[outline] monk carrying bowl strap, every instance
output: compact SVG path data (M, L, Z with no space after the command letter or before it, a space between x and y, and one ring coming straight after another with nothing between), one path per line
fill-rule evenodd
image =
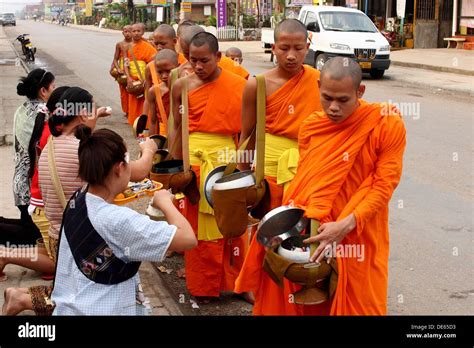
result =
M188 86L188 81L185 77L181 97L183 108L182 121L180 126L182 131L180 135L177 131L177 136L173 139L170 148L169 154L164 161L158 163L154 166L150 175L151 179L162 183L164 189L171 189L174 194L179 193L184 193L191 204L195 205L199 202L200 196L196 175L191 169L189 153L189 127ZM174 160L170 158L176 147L181 142L182 144L183 160ZM172 113L170 113L168 128L173 121Z
M144 88L145 81L140 68L134 54L132 49L129 49L130 55L131 53L136 68L138 73L139 79L138 81L134 81L131 86L127 85L126 90L129 93L134 95L138 97L138 98L143 97L145 86Z
M331 298L336 291L338 279L337 264L336 259L331 259L329 264L324 260L321 264L311 263L299 263L288 259L279 255L277 251L278 245L272 248L267 248L265 255L263 268L273 281L281 287L283 286L283 277L294 283L302 286L302 289L293 294L295 304L312 305L321 303ZM319 227L319 221L311 220L310 224L311 232L311 236L317 235L317 230ZM319 243L313 243L310 247L310 256L314 253ZM300 245L298 246L303 246L302 241L310 236L304 235L296 239Z
M211 193L212 197L215 219L220 232L226 238L232 238L241 236L247 230L249 209L261 212L254 217L262 218L268 207L262 208L264 205L269 207L269 190L264 178L265 138L265 111L266 107L265 84L265 80L263 75L257 75L257 116L256 129L252 133L241 145L238 150L238 153L246 149L248 144L253 137L256 137L256 145L257 153L255 177L255 185L247 187L226 189L219 190L213 189ZM227 176L233 175L238 176L234 171L238 164L234 162L227 165L223 177L216 182L225 181Z

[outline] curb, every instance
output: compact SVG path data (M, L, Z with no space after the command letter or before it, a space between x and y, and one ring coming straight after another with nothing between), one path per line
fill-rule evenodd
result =
M461 69L436 66L426 64L414 63L399 61L390 60L392 65L405 67L416 68L435 71L439 72L443 72L459 74L470 76L474 76L474 71L467 70Z
M9 44L13 53L15 54L17 58L15 59L19 60L23 69L26 73L27 75L30 71L30 70L19 54L14 45L12 41L5 34L5 39ZM13 135L7 134L0 136L0 146L9 146L13 145Z
M158 270L153 262L142 262L141 271L146 272L149 276L141 277L140 278L146 298L148 298L153 309L152 315L160 315L183 316L184 314L163 280Z
M16 49L13 43L9 39L8 41L12 49L12 50L15 54L21 63L22 66L26 73L29 74L30 70L29 68Z

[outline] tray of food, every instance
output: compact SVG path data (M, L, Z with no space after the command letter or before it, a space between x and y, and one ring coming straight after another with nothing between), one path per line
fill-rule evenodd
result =
M163 186L163 184L159 182L151 180L147 178L140 182L129 182L128 188L121 193L116 196L114 200L114 204L121 205L126 204L135 200L136 199L146 196L153 196L154 192L161 189Z

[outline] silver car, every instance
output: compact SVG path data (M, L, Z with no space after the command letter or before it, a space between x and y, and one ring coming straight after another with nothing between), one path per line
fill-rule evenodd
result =
M17 26L16 25L16 19L14 14L12 13L6 13L2 15L1 20L2 26L9 25Z

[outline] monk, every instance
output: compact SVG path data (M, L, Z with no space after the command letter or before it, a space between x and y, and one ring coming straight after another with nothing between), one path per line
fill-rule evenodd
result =
M144 78L146 64L153 60L157 52L155 48L150 43L143 39L145 28L144 23L141 23L132 25L132 40L131 48L127 50L127 55L129 62L128 66L126 66L125 71L127 75L127 81L128 87L132 85L134 81L143 80ZM129 93L129 98L128 100L129 104L128 123L132 125L137 117L143 113L144 95L138 96ZM133 59L132 52L137 62L141 74L138 73L137 67Z
M162 24L157 27L153 33L153 41L154 45L158 52L164 49L170 49L174 51L176 50L177 41L177 37L175 31L172 26L166 24ZM148 90L154 84L151 73L150 69L153 69L154 61L147 64L145 75ZM179 53L178 60L179 66L187 61L186 60L183 54Z
M242 52L239 48L235 47L231 47L225 51L225 56L233 60L239 64L240 65L242 64L243 60L243 56Z
M302 124L299 136L300 159L296 176L284 196L284 203L291 203L304 209L308 218L321 221L318 235L307 239L305 243L320 242L319 246L311 257L311 261L325 262L326 257L336 257L338 269L338 282L336 291L332 299L321 305L307 306L302 314L333 315L387 315L387 292L389 248L388 207L390 199L400 180L404 150L406 145L406 132L400 113L385 104L369 103L360 99L365 91L365 86L361 84L362 73L358 64L349 58L338 57L328 61L322 69L319 84L322 104L324 111L311 114Z
M298 158L298 149L297 140L300 127L305 118L315 111L322 110L317 82L319 78L319 71L303 64L309 45L307 41L307 32L305 26L296 19L288 19L281 22L275 29L275 43L272 49L279 62L278 66L264 73L266 88L266 97L265 178L268 183L271 205L271 209L281 206L284 191L295 174ZM279 315L287 313L294 308L293 304L288 303L289 290L278 287L262 268L265 252L264 248L260 245L254 236L249 249L241 273L236 282L236 293L254 292L255 300L253 311L254 315ZM240 144L253 133L256 123L256 104L257 84L255 78L250 78L244 92L242 112L242 131ZM241 170L251 169L249 163L243 163L239 165ZM255 150L254 142L249 142L248 150Z
M121 74L125 74L124 67L124 57L126 57L126 52L128 48L132 41L131 26L127 25L123 27L122 32L124 39L116 44L113 61L111 67L111 69L115 68ZM128 117L128 95L123 85L119 84L121 101L121 107L125 117Z
M190 42L193 36L201 32L206 32L203 28L197 25L190 26L184 26L181 31L181 34L178 40L179 45L184 56L188 61L189 53L189 48ZM248 71L239 64L231 59L225 56L221 56L218 66L223 69L227 70L244 78L244 79L248 79L249 75ZM190 64L183 64L180 68L180 76L185 73L189 73L191 71Z
M250 74L249 73L245 68L241 66L241 62L239 62L239 60L243 61L242 56L240 53L240 58L234 59L226 54L227 55L223 56L220 62L219 66L224 69L226 69L246 79L248 79Z
M178 79L172 89L173 107L173 114L175 118L174 131L171 135L170 143L181 129L180 125L182 120L180 112L181 92L187 82L188 88L189 118L189 144L190 162L197 178L202 198L197 205L186 204L185 215L190 222L199 240L197 247L185 253L185 268L186 282L189 293L204 302L219 296L221 291L233 291L235 281L243 261L243 252L245 244L244 238L236 238L229 241L224 239L219 231L211 208L204 197L203 186L207 174L216 166L225 164L219 162L219 154L236 150L236 137L241 129L241 117L242 95L246 80L217 66L221 57L217 38L210 33L200 32L192 38L189 48L189 61L194 70L194 74ZM173 155L179 159L182 155L182 150L178 147Z
M162 135L167 136L167 120L170 110L169 80L170 72L178 66L178 54L173 50L165 48L159 51L155 58L154 62L156 70L152 70L155 79L161 81L161 82L154 84L149 90L147 96L147 100L149 104L149 113L148 113L150 120L149 135L159 134Z
M194 73L193 66L189 60L190 48L190 44L192 39L196 34L201 33L206 31L202 27L195 25L188 24L181 27L180 32L178 39L178 44L182 53L186 60L184 64L180 65L178 72L179 78Z
M166 24L162 24L156 28L152 35L154 47L159 51L163 49L169 49L174 50L176 49L177 39L175 31L172 26ZM154 60L147 64L145 71L145 82L146 80L145 89L145 101L143 109L143 113L148 115L148 120L147 127L149 130L151 126L150 124L151 114L150 116L149 99L148 92L152 86L162 83L159 79L154 79L153 76L157 76L155 64ZM186 60L182 54L179 54L178 59L179 64L185 63Z

